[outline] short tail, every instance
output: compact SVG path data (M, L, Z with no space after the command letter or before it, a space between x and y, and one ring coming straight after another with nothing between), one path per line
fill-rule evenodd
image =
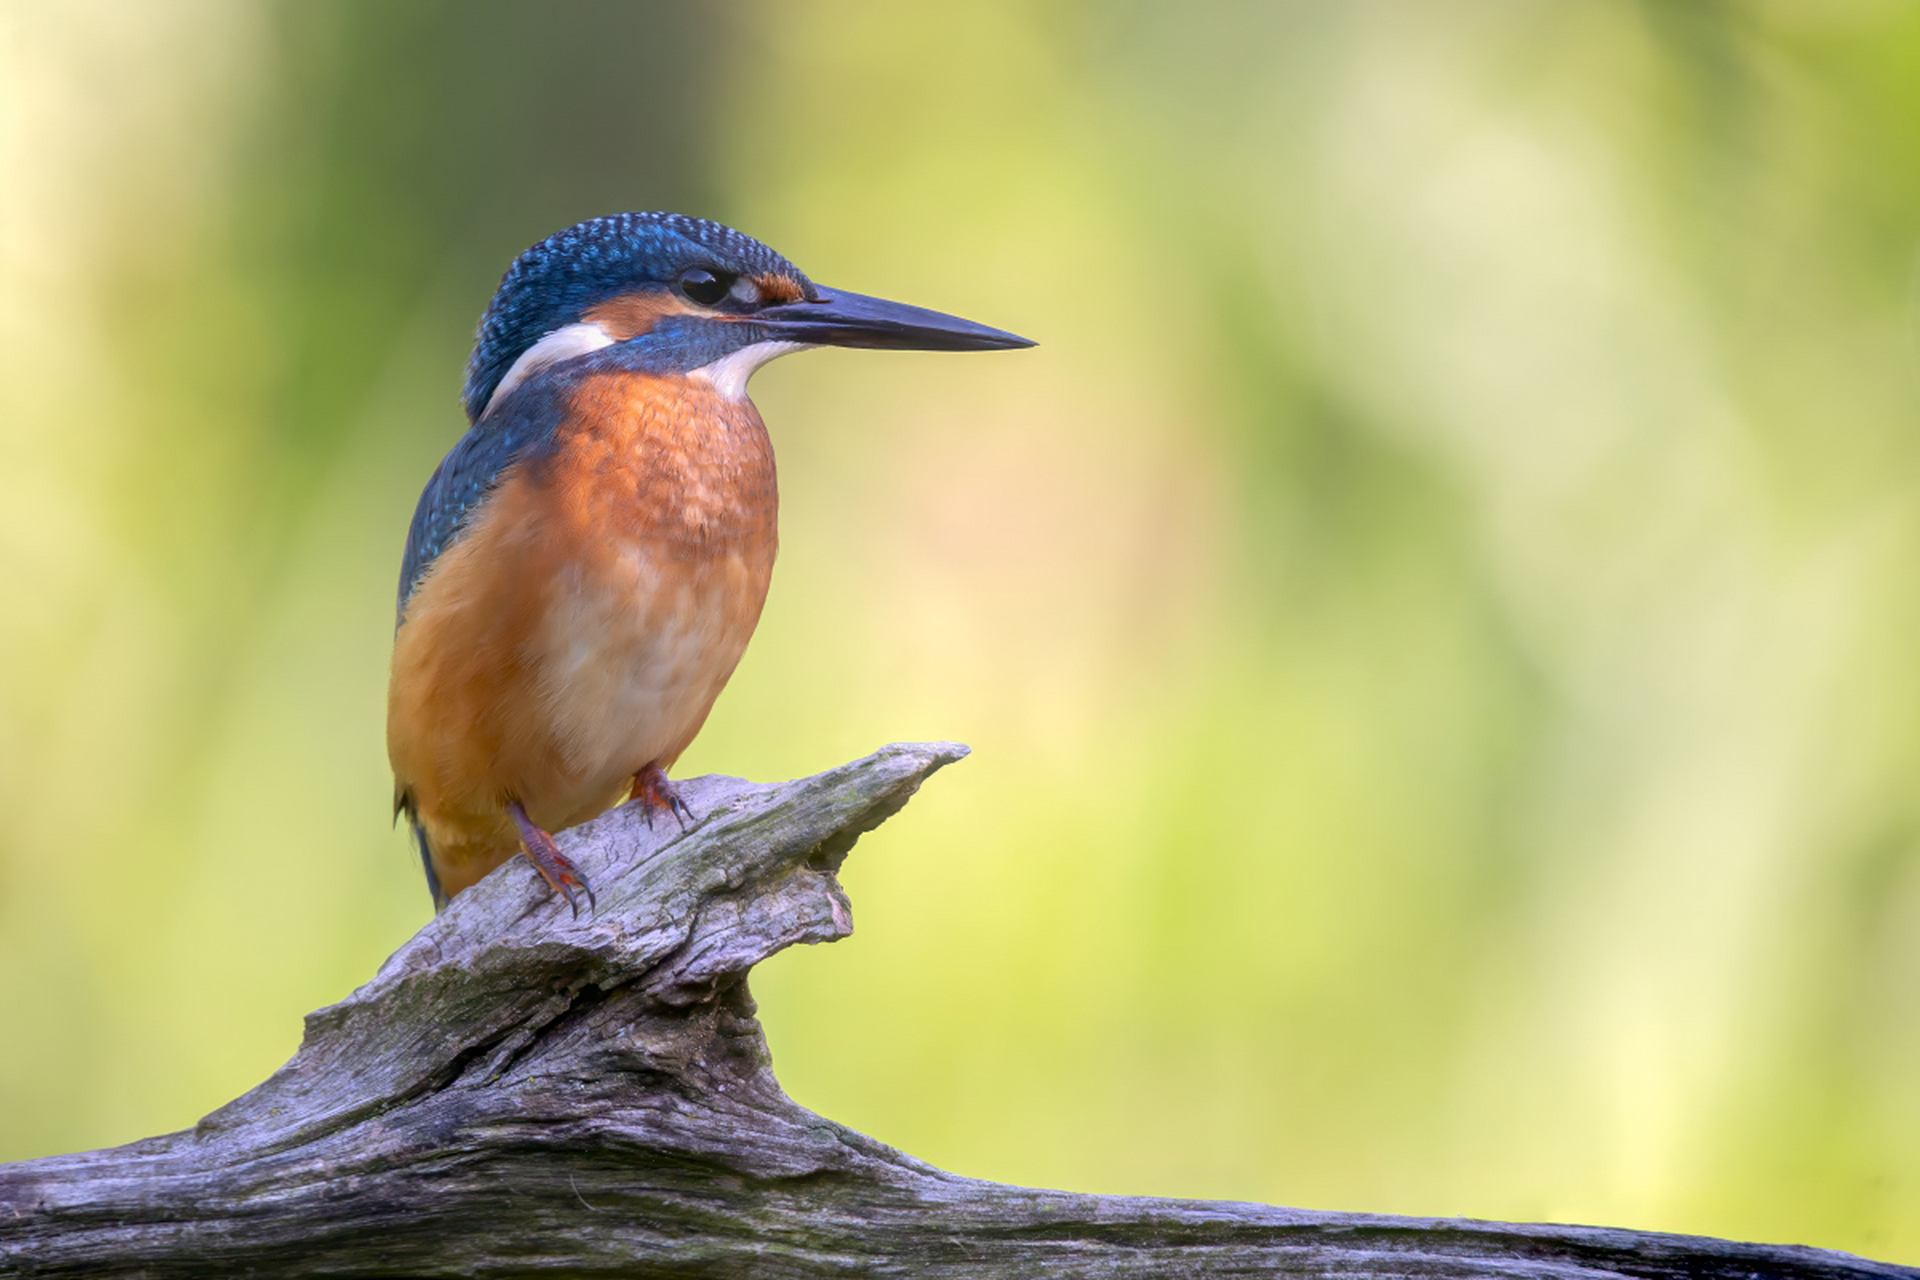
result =
M395 817L405 814L415 839L427 885L434 902L436 912L446 907L449 900L434 870L428 836L419 819L412 795L408 792L401 792L395 799Z

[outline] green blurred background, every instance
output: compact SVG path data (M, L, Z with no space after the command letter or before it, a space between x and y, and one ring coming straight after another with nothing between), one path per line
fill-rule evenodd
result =
M772 243L821 281L951 310L1039 338L1037 352L976 358L831 352L779 362L754 384L782 464L785 550L759 637L682 771L790 778L900 738L957 737L976 749L848 862L857 936L778 957L754 977L781 1079L800 1102L960 1173L1051 1186L1401 1212L1579 1220L1828 1245L1920 1263L1920 8L1908 3L1345 2L885 4L3 3L0 42L0 1159L97 1146L187 1125L285 1060L306 1010L342 996L430 914L415 861L389 820L382 726L395 565L417 490L464 425L454 399L474 320L513 253L570 221L628 208L713 215Z

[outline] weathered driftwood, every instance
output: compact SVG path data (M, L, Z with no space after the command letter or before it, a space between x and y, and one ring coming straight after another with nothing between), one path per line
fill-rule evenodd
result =
M792 943L833 941L851 931L848 903L834 875L854 841L900 808L929 774L965 754L958 745L897 745L823 775L775 787L712 776L685 784L698 825L652 829L629 807L568 834L566 848L595 884L599 909L576 917L517 859L459 898L345 1001L310 1015L300 1052L268 1081L187 1131L113 1149L0 1166L0 1275L287 1276L1218 1276L1355 1274L1385 1276L1920 1276L1834 1252L1604 1229L1305 1212L1254 1205L1108 1197L1015 1188L952 1176L795 1106L777 1085L745 981L752 965Z

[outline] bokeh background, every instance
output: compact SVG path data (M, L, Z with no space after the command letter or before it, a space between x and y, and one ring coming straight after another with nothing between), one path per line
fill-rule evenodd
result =
M800 1102L960 1173L1033 1184L1383 1211L1573 1220L1807 1242L1920 1263L1920 11L1906 2L1523 0L638 4L4 2L0 41L0 1159L110 1144L188 1125L289 1056L304 1012L348 992L430 914L414 858L390 824L382 725L395 567L416 492L463 427L455 394L473 323L512 254L567 222L628 208L714 215L772 243L821 281L951 310L1038 337L1038 351L979 358L822 352L771 365L754 384L782 461L785 550L759 637L682 771L790 778L900 738L961 738L976 749L848 862L858 934L776 958L754 977L781 1079Z

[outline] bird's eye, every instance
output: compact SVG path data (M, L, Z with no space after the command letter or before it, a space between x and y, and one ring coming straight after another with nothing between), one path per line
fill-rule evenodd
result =
M712 306L726 298L736 279L732 274L715 272L704 268L692 268L682 273L679 280L680 289L689 299L701 305Z

